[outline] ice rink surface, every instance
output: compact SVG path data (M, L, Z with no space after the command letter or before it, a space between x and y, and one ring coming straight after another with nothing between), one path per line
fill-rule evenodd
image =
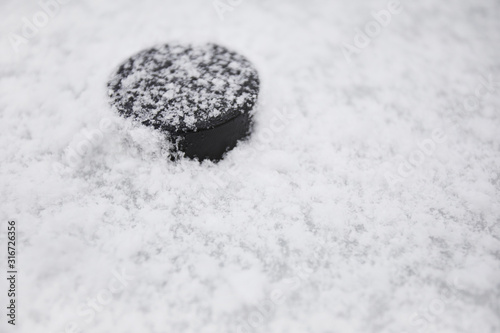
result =
M6 220L15 219L18 225L19 306L16 328L9 326L2 310L0 332L87 333L239 332L390 333L437 332L500 332L500 2L491 0L403 1L400 6L384 1L148 1L72 0L64 3L4 0L0 5L0 149L1 249L6 242ZM164 138L148 129L123 120L109 108L106 83L118 64L144 48L169 42L217 42L246 56L258 68L262 84L252 138L239 144L221 163L169 162ZM3 260L0 300L7 305Z

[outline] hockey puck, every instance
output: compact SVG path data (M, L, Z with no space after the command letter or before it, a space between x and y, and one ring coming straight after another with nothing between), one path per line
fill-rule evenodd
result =
M134 119L145 125L164 132L173 144L173 155L182 155L200 160L209 159L215 161L220 160L227 151L235 147L238 141L250 134L252 121L252 110L257 100L259 89L259 80L257 71L245 57L216 44L209 43L201 45L166 44L145 50L131 57L119 66L108 83L109 95L112 105L121 116Z

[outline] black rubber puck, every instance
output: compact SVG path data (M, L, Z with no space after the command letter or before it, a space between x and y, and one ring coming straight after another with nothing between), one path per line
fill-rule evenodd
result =
M192 45L166 44L143 51L133 56L120 65L108 83L109 93L113 107L124 117L130 117L146 125L165 132L174 145L174 153L181 152L189 158L220 160L225 152L235 147L238 141L250 133L252 121L252 110L257 100L259 89L259 80L257 71L245 57L216 44Z

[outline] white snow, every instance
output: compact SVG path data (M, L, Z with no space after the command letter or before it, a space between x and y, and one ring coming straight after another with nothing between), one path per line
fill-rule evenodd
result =
M345 43L354 46L357 31L374 19L371 13L389 9L387 1L221 1L232 9L223 12L210 1L119 1L78 0L61 4L45 24L14 51L9 42L10 32L22 36L23 16L30 20L42 9L38 3L7 0L0 3L0 137L1 250L6 250L7 220L16 219L19 229L19 308L16 329L7 324L3 311L0 332L217 332L499 332L500 328L500 155L499 117L500 39L499 2L494 0L406 1L377 36L346 59L341 48ZM118 64L141 50L168 42L195 43L216 42L240 53L256 64L262 82L253 136L233 149L221 163L167 160L168 148L162 135L122 119L109 107L106 82ZM6 306L6 279L0 277L0 306ZM5 252L0 267L5 272Z

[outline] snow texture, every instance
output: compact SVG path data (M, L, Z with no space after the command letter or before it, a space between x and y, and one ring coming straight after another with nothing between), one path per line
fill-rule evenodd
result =
M129 59L118 68L117 72L108 84L110 96L113 104L121 114L127 117L131 116L143 124L175 132L212 128L244 112L249 112L257 101L259 82L257 72L246 58L218 45L208 43L200 46L166 44L143 51Z
M0 50L0 184L1 206L0 249L6 249L6 220L17 220L19 231L19 291L18 326L9 326L3 313L0 332L47 333L78 332L104 333L115 332L315 332L399 332L500 332L500 138L499 134L500 4L496 0L403 1L398 9L386 1L272 1L256 0L230 1L76 0L50 7L52 16L35 15L43 9L36 1L3 0L0 5L2 46ZM110 73L128 57L155 45L177 43L217 43L246 56L259 72L261 83L253 136L236 147L218 164L185 160L169 162L165 140L152 129L118 116L110 107L107 88ZM0 278L0 304L6 305L6 279ZM27 37L11 45L12 33L21 36ZM29 27L34 15L40 27Z

